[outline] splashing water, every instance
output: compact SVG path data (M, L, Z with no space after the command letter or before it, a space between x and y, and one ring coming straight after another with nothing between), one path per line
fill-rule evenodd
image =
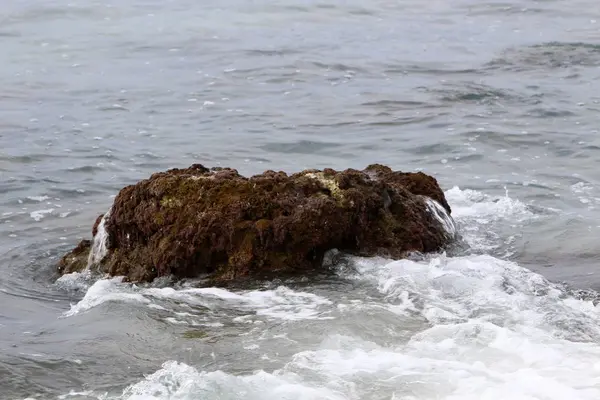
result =
M102 217L98 225L96 234L93 239L92 247L88 258L87 267L88 270L93 266L98 264L106 255L108 251L107 245L108 243L108 234L106 230L106 221L110 216L112 209L112 205Z
M468 189L462 190L458 186L445 191L446 200L452 205L452 215L460 231L461 237L473 251L488 253L497 251L508 243L510 244L515 238L515 228L519 227L532 220L539 218L527 205L519 200L509 197L508 193L504 196L497 197L488 195L478 191ZM508 249L505 255L509 255L512 251Z
M109 296L106 301L131 302L147 305L164 296L190 305L196 300L217 297L219 301L239 309L242 303L252 303L244 312L277 307L277 325L281 328L298 320L280 317L298 315L298 311L316 303L328 310L333 319L323 320L313 333L324 331L319 342L309 346L289 340L288 346L297 346L289 356L282 357L274 368L265 368L256 361L256 369L242 373L233 373L225 369L228 362L216 356L217 370L210 370L178 360L166 361L152 373L115 393L88 393L89 397L104 400L258 399L317 400L401 399L408 400L503 400L508 398L522 400L557 400L568 399L597 400L600 396L600 328L600 313L591 303L568 296L560 287L517 264L492 257L471 255L463 257L438 257L427 262L422 261L352 258L356 270L350 275L342 273L342 277L374 288L380 295L356 302L343 297L322 299L287 288L263 292L234 293L219 289L149 289L140 291L136 297L118 298L116 281L104 283L91 290ZM259 337L243 337L256 345L247 351L258 351L254 357L276 357L271 348L275 332L270 335L261 324ZM381 316L388 315L377 336L367 337L364 323L374 311L369 305L378 307ZM291 325L285 330L307 329L320 322L307 315L300 325ZM351 335L343 326L357 323L357 329ZM410 333L404 338L391 334L399 331ZM92 302L87 306L96 307L100 302Z
M455 223L453 219L441 205L436 201L430 198L426 197L425 200L428 209L438 221L439 221L446 232L450 237L455 237L457 233L457 228Z

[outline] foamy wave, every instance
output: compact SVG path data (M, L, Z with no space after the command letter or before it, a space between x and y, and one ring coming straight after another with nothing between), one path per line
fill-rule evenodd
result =
M306 376L318 372L323 380L337 387L353 387L346 391L347 398L368 398L371 393L381 394L379 398L414 399L477 400L484 398L490 400L517 399L530 400L571 399L592 400L600 396L600 386L597 378L599 353L597 347L589 354L589 348L573 346L568 342L562 343L558 341L551 346L535 343L502 327L491 324L466 324L457 325L441 325L413 338L408 344L392 348L379 346L372 343L342 336L332 337L322 345L322 349L297 354L285 370Z
M71 306L70 310L64 313L64 317L69 317L88 310L107 302L128 302L147 303L151 302L142 295L138 293L128 293L122 289L122 287L118 284L123 280L122 276L110 279L104 279L96 281L87 291L83 299L76 304Z
M525 204L518 200L510 198L507 194L501 197L493 197L477 191L468 189L462 190L458 187L454 187L444 193L452 208L452 214L455 219L468 220L474 220L480 223L487 223L497 221L503 219L510 219L514 221L523 221L531 218L535 215L529 210Z
M274 290L254 291L245 291L238 293L231 292L227 290L218 288L197 288L176 290L172 288L153 288L142 291L144 294L155 298L184 301L188 304L209 308L226 307L248 312L253 315L285 320L322 319L328 319L327 306L332 304L328 299L309 293L295 291L284 286L280 286Z
M512 199L507 195L500 197L493 197L477 191L468 189L462 190L456 186L444 193L452 209L452 216L459 226L459 230L464 239L473 249L481 251L488 251L498 248L502 240L498 231L503 223L512 226L521 224L536 217L526 204L516 199Z
M220 371L212 372L200 372L191 366L173 361L169 361L163 364L162 368L145 379L125 389L121 396L109 398L122 400L179 399L191 399L216 398L226 400L236 400L240 399L255 400L271 399L284 400L344 400L348 398L339 393L326 388L318 388L302 382L301 378L294 374L273 374L262 371L246 376L235 376Z
M188 365L174 361L164 363L161 369L125 389L120 395L97 397L112 400L179 400L200 398L282 400L318 399L345 400L369 398L427 400L504 400L508 398L520 400L557 400L562 399L597 400L600 395L599 364L600 350L598 345L577 343L559 339L534 340L518 332L487 322L467 322L462 324L438 325L414 336L408 343L383 346L358 338L335 334L327 337L317 348L297 353L283 367L272 372L261 371L245 375L234 375L221 371L205 372Z
M600 311L591 302L571 298L561 287L518 265L489 256L440 257L427 261L392 261L379 258L353 258L355 273L344 277L375 288L381 296L369 298L402 318L382 320L382 338L376 343L357 335L349 336L329 330L320 344L301 347L288 359L282 360L274 370L235 375L222 371L200 371L192 366L174 361L165 362L159 370L116 394L95 395L104 400L177 400L202 398L275 400L288 399L361 399L366 398L428 400L504 400L508 398L520 400L597 400L600 395ZM266 312L270 317L287 318L302 309L317 310L322 306L331 307L330 301L314 294L282 287L269 291L250 291L235 293L222 289L145 289L138 291L146 300L167 299L215 308L223 304L236 309ZM257 338L255 342L244 342L242 357L257 357L266 345ZM357 309L365 315L354 315L356 323L368 321L369 308ZM404 331L406 336L386 336L389 329ZM102 281L104 285L120 285L115 281Z
M450 258L442 256L425 263L406 260L393 261L383 265L380 261L364 258L355 259L357 274L352 278L374 282L388 303L393 304L396 312L418 312L432 324L481 322L495 324L530 335L537 334L541 338L549 336L577 341L600 341L600 311L591 301L579 300L567 295L562 287L548 281L542 276L511 262L485 255Z
M429 327L413 334L406 343L398 342L385 347L354 337L334 335L321 344L321 348L296 354L284 370L304 376L319 375L321 380L337 387L352 387L345 398L364 398L375 392L383 398L444 399L451 400L500 399L600 399L600 310L589 301L578 300L565 294L562 288L549 282L541 276L510 262L487 256L470 256L454 258L440 257L428 263L408 261L381 262L370 259L355 259L357 274L350 278L374 283L390 307L390 311L415 317L417 313L428 322Z
M182 303L187 306L218 311L232 309L247 313L243 316L234 317L238 322L248 322L248 317L253 318L260 317L284 320L326 319L331 318L328 314L332 303L327 299L314 294L296 291L286 287L281 286L273 290L255 291L244 291L237 293L218 288L193 288L189 289L159 288L140 288L134 285L125 284L121 283L122 278L98 280L88 290L84 298L63 315L72 316L98 306L107 302L134 302L154 308L169 309L155 303L161 301ZM186 316L181 313L174 312L175 316L166 321L177 324L186 322L176 317ZM187 320L193 325L200 324L197 318ZM187 313L192 317L200 317L200 315Z

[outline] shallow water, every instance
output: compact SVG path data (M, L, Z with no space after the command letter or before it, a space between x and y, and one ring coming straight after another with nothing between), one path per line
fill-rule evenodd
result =
M600 10L593 1L397 1L345 2L140 0L79 2L26 0L5 4L0 13L0 263L0 390L6 399L414 399L599 399L600 354L597 301L600 187L598 126L600 61ZM470 247L464 251L419 261L340 258L335 274L303 280L263 282L226 291L192 286L141 287L73 274L54 282L54 262L82 237L89 237L95 216L108 210L119 188L167 168L197 163L235 167L245 175L272 169L292 172L307 168L361 168L379 162L400 170L422 170L438 178L453 209L458 228Z

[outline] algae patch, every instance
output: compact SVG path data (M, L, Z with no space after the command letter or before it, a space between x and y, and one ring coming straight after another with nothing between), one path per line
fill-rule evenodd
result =
M343 200L343 196L342 191L339 186L335 179L327 176L322 172L311 172L304 175L305 176L314 179L318 181L322 184L324 188L328 189L330 192L332 197L339 201Z
M183 205L182 204L181 200L174 198L170 196L165 196L161 199L160 203L162 207L169 208L173 208L180 207Z

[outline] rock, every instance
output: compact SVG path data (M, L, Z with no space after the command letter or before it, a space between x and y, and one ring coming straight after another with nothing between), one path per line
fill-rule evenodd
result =
M98 227L104 216L104 214L100 214L97 218L93 226L92 231L92 237L95 237L97 233L98 229Z
M372 165L361 171L350 169L339 172L332 169L305 171L290 175L283 172L268 171L246 179L230 168L207 168L197 164L185 169L174 169L156 174L119 192L109 212L98 218L94 226L94 243L84 242L60 261L62 273L80 270L91 249L103 248L107 252L88 259L102 259L95 268L112 276L125 276L129 281L148 282L157 277L208 277L216 284L238 278L276 274L309 272L322 267L324 254L331 249L362 256L383 255L394 258L401 258L412 252L433 252L441 250L454 239L454 227L450 214L451 210L436 180L427 174L395 172L383 165Z
M70 273L75 272L79 272L83 270L87 267L89 254L91 247L92 242L89 240L81 240L75 249L68 253L59 260L58 267L58 271L62 274Z

